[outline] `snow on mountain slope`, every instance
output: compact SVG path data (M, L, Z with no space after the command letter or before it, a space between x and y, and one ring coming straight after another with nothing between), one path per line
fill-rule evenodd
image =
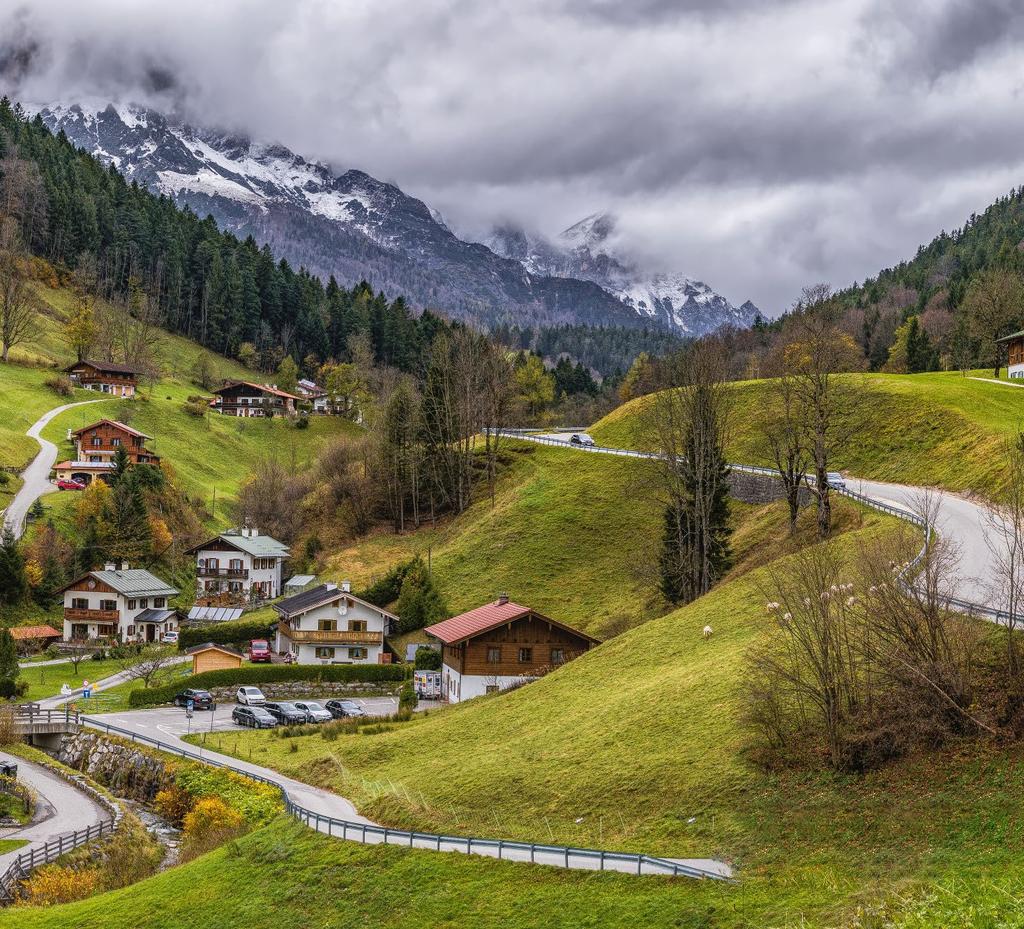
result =
M682 333L698 335L727 324L749 326L760 312L749 300L737 308L706 284L681 273L651 273L617 254L608 244L615 231L615 217L608 213L595 213L564 230L554 242L531 236L518 228L506 226L496 229L487 244L498 253L517 260L531 273L576 278L593 281L618 298L640 316L662 324Z
M417 307L431 307L482 326L503 322L521 325L572 323L634 326L657 324L681 332L700 333L729 322L749 322L753 315L736 311L704 285L679 276L646 278L602 248L615 223L611 217L597 214L566 231L555 246L522 237L517 255L458 239L438 213L396 187L355 169L337 175L326 165L310 162L281 145L260 143L238 134L192 125L182 118L134 105L91 100L34 107L52 131L63 130L72 142L114 166L128 179L190 207L201 217L211 213L221 227L270 245L276 253L320 276L333 275L349 286L363 279L392 295L402 293Z

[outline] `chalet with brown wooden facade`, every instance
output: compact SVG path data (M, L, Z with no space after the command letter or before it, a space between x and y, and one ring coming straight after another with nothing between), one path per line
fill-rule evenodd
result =
M72 382L81 387L120 397L131 397L135 395L140 371L133 366L110 362L90 360L86 359L68 366L65 370Z
M215 396L211 404L213 409L225 415L248 417L260 417L278 415L290 415L296 413L296 405L302 398L271 386L242 381L231 381L214 391Z
M442 643L442 698L453 703L501 690L541 676L593 648L600 641L587 634L501 596L495 601L426 628L426 632Z
M114 459L119 448L124 448L131 463L158 466L161 458L146 448L145 443L151 437L122 423L107 419L103 419L71 433L76 453L74 459L60 462L53 467L59 480L74 480L87 485L98 477L105 479L114 468Z
M1020 331L996 340L996 344L1005 348L1007 355L1007 375L1009 379L1024 379L1024 331Z

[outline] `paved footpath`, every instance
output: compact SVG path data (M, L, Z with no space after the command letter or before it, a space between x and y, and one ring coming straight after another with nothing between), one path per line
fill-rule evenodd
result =
M107 398L96 399L61 405L45 413L26 433L30 437L36 439L40 446L40 451L21 475L24 483L4 513L4 527L10 527L17 539L24 531L26 517L31 506L41 496L55 489L49 478L49 474L56 460L58 450L55 444L41 437L42 430L57 416L65 411L78 406L99 402Z
M37 812L32 823L24 827L0 831L0 838L16 838L29 840L29 844L0 856L0 873L4 872L18 855L35 847L42 847L48 842L111 819L111 814L85 793L43 767L15 756L0 752L0 760L15 762L18 766L18 779L27 784L37 793Z

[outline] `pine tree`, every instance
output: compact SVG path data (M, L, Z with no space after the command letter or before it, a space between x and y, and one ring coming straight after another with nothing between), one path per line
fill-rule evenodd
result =
M6 527L0 540L0 605L15 606L24 603L28 595L29 586L25 571L25 563L10 527Z
M15 641L8 628L2 628L0 632L0 696L9 699L17 695L17 682L20 672Z
M131 462L125 447L122 445L117 447L113 460L113 468L110 475L109 482L112 488L117 488L128 473L131 467Z
M422 558L417 556L410 565L405 575L396 607L399 618L399 628L402 633L410 632L447 618L447 610L442 597L434 584L433 578Z

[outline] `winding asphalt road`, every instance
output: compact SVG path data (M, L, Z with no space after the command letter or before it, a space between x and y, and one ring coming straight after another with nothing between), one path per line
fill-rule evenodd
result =
M0 830L0 838L15 838L28 840L28 844L0 856L0 873L4 872L18 855L64 836L111 819L110 813L90 797L44 767L0 751L0 759L18 764L18 780L29 785L37 794L36 813L32 822L25 827Z
M847 489L871 499L911 513L921 513L924 495L929 494L939 503L935 527L940 535L955 544L959 558L956 597L991 609L1006 609L1004 595L989 542L992 522L998 518L989 507L952 492L870 480L846 476ZM536 442L575 451L619 456L652 458L656 455L623 449L573 445L568 442L566 433L538 433L528 434L507 432L506 437Z
M55 489L49 479L49 473L55 463L58 449L55 444L41 437L42 430L57 416L69 409L82 405L100 402L107 398L96 399L61 405L47 412L28 429L26 435L36 439L40 446L39 452L21 475L24 483L4 513L4 528L10 527L17 539L24 531L26 514L37 498Z

